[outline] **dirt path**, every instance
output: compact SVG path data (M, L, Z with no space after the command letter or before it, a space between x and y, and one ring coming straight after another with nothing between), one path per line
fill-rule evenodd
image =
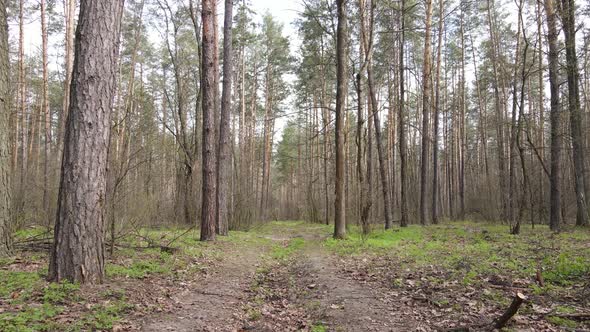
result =
M294 280L301 294L291 308L298 307L297 311L306 313L297 313L298 317L309 317L308 328L313 325L321 325L329 331L392 331L415 330L418 324L400 315L396 308L391 308L382 298L378 289L374 289L357 281L346 278L337 267L338 258L328 252L321 244L328 235L306 225L289 229L274 227L262 236L276 243L286 243L288 239L301 238L305 239L305 245L283 269L276 269L283 274L284 280ZM244 314L244 304L253 301L251 289L257 266L262 263L262 254L268 251L269 247L235 244L230 250L223 248L223 259L204 280L199 280L174 297L178 307L173 313L153 318L145 322L141 331L241 331L249 329L264 331L271 331L268 326L279 326L286 331L295 331L301 329L301 320L284 320L288 323L276 325L276 315L262 316L258 322L248 321ZM274 299L274 303L279 303L279 307L274 310L277 315L290 315L282 306L289 299ZM289 287L280 283L263 287Z
M258 245L241 246L232 244L229 248L223 247L223 259L206 278L194 282L173 298L177 306L173 313L153 318L144 322L141 331L151 331L155 332L164 331L237 331L240 326L240 319L235 315L241 311L241 306L247 295L250 281L261 258L261 254L268 248ZM230 244L224 243L225 247Z
M398 313L396 309L389 307L377 290L353 280L349 279L342 275L337 266L337 258L327 253L317 240L312 240L302 254L303 266L307 269L306 274L308 278L308 287L313 287L313 298L321 304L323 316L318 323L326 327L328 331L404 331L415 330L416 324Z

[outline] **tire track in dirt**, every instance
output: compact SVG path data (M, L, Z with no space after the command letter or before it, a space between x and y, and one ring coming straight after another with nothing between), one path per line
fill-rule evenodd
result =
M174 312L154 317L145 321L141 330L147 332L174 331L237 331L241 323L237 313L241 312L243 301L247 298L251 280L263 254L268 248L258 245L236 245L228 250L224 248L223 259L204 280L200 279L195 281L181 293L173 296L173 300L178 304Z
M308 330L310 326L322 326L329 331L412 331L420 329L420 324L404 314L404 309L392 307L385 298L386 291L374 285L363 284L356 280L351 279L340 270L337 256L329 252L323 245L324 240L330 236L323 227L311 227L305 224L305 228L293 229L287 232L279 230L281 235L274 235L282 240L288 239L301 238L305 239L305 245L301 251L295 254L290 264L284 271L292 278L296 280L299 295L295 305L306 312L311 321L308 321L304 330ZM284 331L294 331L299 330L298 326L283 326ZM288 299L273 301L279 304ZM258 328L265 325L259 323ZM266 331L271 331L267 329L259 329ZM297 323L297 318L292 320ZM285 280L289 278L279 278Z
M312 240L302 254L302 266L306 269L307 287L311 289L309 301L318 301L321 307L322 316L318 322L330 331L408 331L415 330L417 324L401 315L397 308L392 308L382 299L379 290L344 277L337 266L337 259L326 251L317 240Z
M284 275L294 279L302 295L293 304L305 311L311 311L307 317L313 317L313 321L308 322L306 330L313 324L320 324L330 331L414 331L419 324L399 313L404 311L390 306L384 301L379 289L348 278L338 269L338 258L329 253L322 245L323 240L328 236L306 225L302 228L287 230L275 226L264 237L276 243L287 239L305 238L305 245L286 269ZM268 252L271 246L234 244L231 248L222 248L224 258L205 279L194 281L182 292L172 297L178 306L174 312L149 318L145 320L141 331L149 332L164 331L239 331L259 328L266 331L263 322L248 322L244 317L244 305L252 300L251 286L258 266L262 263L264 254ZM285 331L295 331L300 329L302 325L288 326L283 326Z

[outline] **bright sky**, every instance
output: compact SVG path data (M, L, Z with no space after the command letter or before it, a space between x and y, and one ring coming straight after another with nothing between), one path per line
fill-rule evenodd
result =
M259 17L268 11L278 21L282 22L284 27L283 34L289 38L291 46L290 48L293 56L300 44L296 28L293 24L299 13L303 11L303 5L302 0L251 0L251 4ZM279 141L283 130L287 122L288 118L282 117L277 119L275 126L275 141ZM293 112L293 96L290 96L284 103L285 108L286 106L285 112ZM295 76L289 74L288 80L293 81Z
M271 13L275 19L283 24L284 28L284 35L288 36L291 44L291 51L295 53L300 44L296 29L293 23L303 8L302 0L249 0L250 5L257 15L256 19L260 22L261 16L267 12ZM40 22L38 13L33 12L25 21L25 53L30 55L33 54L40 54L41 45ZM59 34L50 35L49 65L52 69L61 66L62 50L54 47L63 43L63 35ZM13 42L17 42L18 34L18 22L16 16L9 24L10 35ZM218 21L221 34L222 33L223 25L224 1L218 0ZM279 118L276 125L275 139L279 137L286 122L287 118ZM284 104L287 109L285 111L290 113L292 105L292 100L287 100ZM63 10L59 1L56 10L59 12ZM290 74L289 81L294 79Z
M284 24L285 33L290 39L293 42L297 45L297 40L293 40L297 37L297 32L293 24L299 13L302 12L303 4L300 0L251 0L251 3L255 11L259 14L263 14L268 10L276 19Z
M304 4L299 0L250 0L251 5L257 14L261 15L268 11L279 21L283 23L285 33L293 43L293 46L298 46L297 33L296 29L292 24L302 10ZM38 52L41 44L40 25L38 15L34 12L25 23L25 53L30 54L33 52ZM224 8L223 1L218 0L218 18L220 30L222 29L223 21L223 14ZM18 23L14 20L10 22L10 28L11 36L15 36L18 32ZM58 2L58 11L61 11L61 7ZM61 36L51 36L58 38L64 38Z

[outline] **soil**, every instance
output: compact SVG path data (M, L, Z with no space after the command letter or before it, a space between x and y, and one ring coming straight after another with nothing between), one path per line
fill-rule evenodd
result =
M288 243L289 239L301 237L305 239L305 247L285 264L272 266L273 277L263 278L273 293L268 302L261 305L262 310L261 317L251 317L245 312L254 304L256 295L251 286L256 283L256 268L268 263L263 260L270 248L258 246L236 246L223 253L224 258L206 278L173 297L176 306L170 313L150 318L143 323L141 331L287 331L310 330L315 326L321 326L330 331L400 331L415 330L418 324L396 313L380 295L380 290L347 277L338 268L338 258L321 246L322 241L328 234L318 235L315 229L285 231L276 227L266 238L278 244ZM288 286L288 280L294 280L294 285Z
M236 331L241 322L237 315L241 309L241 305L246 299L252 277L260 260L261 254L268 249L258 246L227 246L224 249L223 260L203 278L194 282L182 292L173 296L173 300L176 304L170 313L146 319L140 331Z
M305 259L306 275L310 280L310 285L314 285L317 290L314 295L318 300L324 310L324 316L321 320L322 325L332 331L406 331L415 330L416 323L407 319L397 311L388 306L379 289L347 278L340 271L335 257L326 253L319 244L315 243L306 249L303 258Z

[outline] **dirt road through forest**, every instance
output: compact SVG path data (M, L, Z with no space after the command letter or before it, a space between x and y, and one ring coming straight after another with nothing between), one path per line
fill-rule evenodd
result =
M230 245L223 243L223 260L218 264L202 279L194 282L181 293L173 297L178 307L171 313L151 318L143 323L142 331L234 331L239 330L240 325L239 313L242 304L247 298L247 292L250 286L251 279L262 256L269 249L261 245Z
M337 267L338 259L323 247L322 242L329 235L324 228L304 227L282 227L277 223L261 232L261 236L272 241L271 245L244 243L224 248L223 259L214 271L175 297L177 308L171 313L148 320L143 326L142 331L272 331L278 329L287 331L308 330L321 327L329 331L397 331L411 329L417 325L395 313L379 295L377 291L366 285L342 276ZM248 314L249 302L258 301L252 291L258 267L265 265L272 266L272 248L285 246L293 239L303 239L304 245L296 251L288 261L284 261L281 268L276 265L272 268L275 274L282 274L279 280L291 280L277 285L265 285L264 278L259 278L258 287L267 288L273 303L282 304L272 310L264 309L260 313ZM290 312L297 311L304 312L307 322L295 319L290 320L283 317L290 314L280 306L289 307ZM292 298L276 298L288 293L275 290L282 287L291 287ZM267 308L272 305L260 304ZM314 311L308 314L304 311Z

